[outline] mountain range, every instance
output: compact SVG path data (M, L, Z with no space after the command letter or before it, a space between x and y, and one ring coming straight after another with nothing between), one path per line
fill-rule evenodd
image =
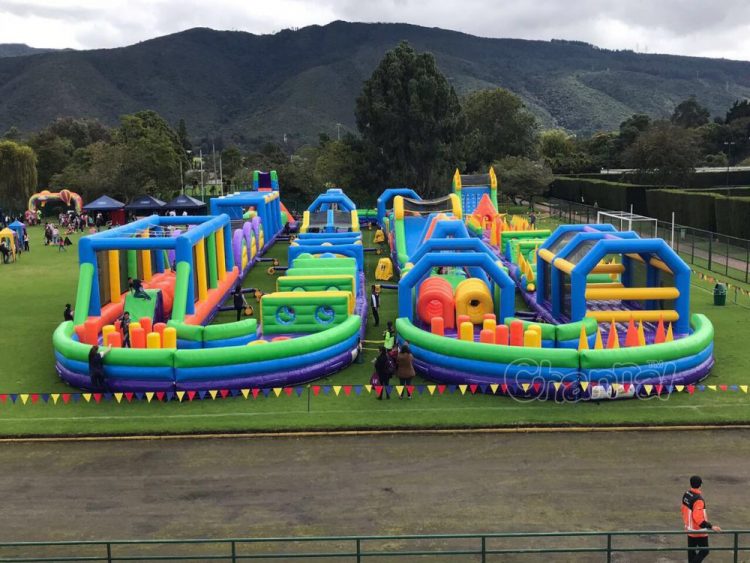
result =
M605 50L583 42L559 40L545 41L484 38L448 30L404 24L368 24L337 21L324 26L313 26L265 35L196 28L120 48L79 51L68 50L0 57L0 132L14 125L24 132L40 129L57 116L90 117L114 125L120 115L153 108L175 125L183 117L192 137L222 138L223 142L251 146L271 140L299 144L317 139L321 131L335 137L338 123L346 130L354 130L354 102L363 84L386 51L405 39L418 50L433 52L440 68L460 95L482 88L504 87L518 94L545 127L560 127L579 134L616 129L620 122L637 111L661 118L669 115L677 103L692 95L715 115L723 115L734 100L750 97L750 62ZM0 53L13 52L4 44Z

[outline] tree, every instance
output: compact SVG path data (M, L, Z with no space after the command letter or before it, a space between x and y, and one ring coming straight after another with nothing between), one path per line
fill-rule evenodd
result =
M626 165L637 169L641 177L653 182L663 184L678 184L684 182L694 170L700 159L700 155L695 131L678 127L668 122L657 122L646 131L638 136L636 140L627 150L623 156Z
M222 177L231 185L237 183L236 178L242 169L243 161L243 156L239 149L235 146L230 146L222 151L221 156Z
M619 135L617 141L617 148L618 152L622 153L631 145L635 142L639 135L650 127L651 123L651 118L645 114L635 114L620 124Z
M592 169L597 170L615 168L617 164L618 137L616 133L612 132L608 133L597 133L593 135L583 143L584 149L590 161Z
M356 153L351 144L343 141L329 141L322 146L315 162L314 175L317 185L321 186L342 188L351 192L357 182L357 174L360 155Z
M192 143L190 142L186 126L185 120L181 118L179 121L178 126L177 132L182 148L186 151L192 150Z
M2 139L13 141L21 141L22 136L19 130L16 126L11 126L3 135Z
M494 160L507 156L532 156L535 148L537 123L533 115L527 111L521 99L507 90L498 88L494 89L476 91L467 96L463 104L467 130L465 151L466 169L472 171L483 170Z
M737 119L750 117L750 101L746 100L738 101L736 100L730 109L727 113L724 121L728 124Z
M691 97L677 105L671 117L671 122L675 125L686 128L692 128L699 127L708 123L710 117L710 113L708 109L702 106L696 101L694 97Z
M523 157L511 156L496 161L493 165L500 181L502 191L507 194L515 201L519 200L533 203L533 198L546 192L553 179L553 174L548 164L543 161L537 161Z
M19 211L26 208L27 201L35 190L37 182L36 161L36 156L33 150L28 146L4 139L0 144L0 202L5 207L12 210Z
M408 185L428 196L434 193L434 187L440 177L448 187L451 172L458 162L457 140L462 129L462 118L460 105L454 90L437 68L434 57L428 53L417 53L407 42L402 42L395 49L388 51L365 84L356 102L355 116L358 129L362 137L365 155L385 185Z
M33 148L37 156L38 187L43 188L49 186L51 180L54 175L62 171L70 164L75 148L70 139L65 138L55 135L46 129L38 134L32 136L29 141L29 145Z

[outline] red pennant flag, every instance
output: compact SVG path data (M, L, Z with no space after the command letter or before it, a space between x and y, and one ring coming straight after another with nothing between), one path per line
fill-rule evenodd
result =
M727 391L728 387L726 384L721 384L723 385L719 385L720 390L723 391Z
M66 404L68 404L70 400L71 396L67 393L63 393L62 396L63 402Z
M663 385L662 384L659 384L655 385L656 394L659 395L661 395L663 387Z
M476 384L471 384L469 387L472 394L475 394L478 387L478 385Z
M256 388L253 388L252 391L253 398L256 399L258 396L260 392L260 389Z
M124 394L126 399L128 402L132 402L132 400L134 396L133 392L127 392Z
M541 383L537 382L536 382L532 384L535 393L538 393L541 387Z
M383 388L381 385L376 385L373 387L377 395L381 395Z
M315 384L312 388L314 396L318 396L321 390L321 387L316 385Z
M415 389L416 388L412 385L408 385L406 386L408 394L413 394Z
M38 402L39 398L39 394L35 393L34 393L30 396L32 404L34 404Z
M508 385L504 383L502 384L501 385L501 391L503 394L507 394L508 392Z
M229 394L229 390L225 389L223 389L219 391L219 393L222 398L226 398Z
M630 383L624 383L623 386L624 392L627 393L629 392L631 385Z
M7 399L7 394L0 394L0 403L6 403Z
M563 387L564 385L565 390L569 390L572 385L572 383L570 382L563 382Z
M695 389L695 385L691 385L693 384L687 386L687 389L690 395L691 395L694 393Z
M292 396L294 392L294 389L291 387L285 387L284 390L287 396Z
M438 385L437 389L438 389L439 394L442 395L444 392L446 388L446 386L444 385Z
M165 394L163 391L159 391L155 393L155 394L158 401L163 401Z
M350 395L352 390L352 386L350 385L345 385L344 387L343 385L343 390L346 396L348 396Z
M92 395L96 403L100 403L100 402L102 398L102 394L100 393L95 393Z
M193 400L196 394L196 392L194 391L188 391L187 394L188 400L191 401Z

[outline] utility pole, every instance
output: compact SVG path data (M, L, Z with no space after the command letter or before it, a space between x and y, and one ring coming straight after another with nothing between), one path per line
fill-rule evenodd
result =
M219 158L219 171L220 179L221 193L222 197L224 194L223 177L223 173L222 158L220 153Z
M340 132L342 124L340 123L336 123L337 133L337 140L341 141L340 140Z
M202 201L205 202L205 196L204 173L204 167L202 153L202 147L199 151L200 163L201 169L200 167L201 181L201 191Z
M215 145L213 139L212 142L212 156L213 166L214 194L215 192L216 182L218 177L217 173L216 156Z

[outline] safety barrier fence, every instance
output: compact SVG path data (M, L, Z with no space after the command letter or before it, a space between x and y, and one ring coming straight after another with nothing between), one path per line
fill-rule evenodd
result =
M750 240L733 237L677 224L673 227L671 223L662 221L651 222L638 221L633 223L633 229L641 235L651 237L656 236L670 242L675 250L689 263L718 274L746 283L750 283ZM596 223L598 213L609 210L556 198L546 198L543 202L535 203L536 207L565 223Z
M284 537L219 539L78 541L42 542L0 542L0 562L46 562L197 561L297 560L314 559L319 561L410 560L456 560L459 556L461 561L570 561L591 562L634 561L655 561L656 555L683 558L687 543L684 531L612 531L608 532L484 533L425 535ZM732 530L711 535L711 554L717 554L717 560L739 562L750 549L750 544L746 543L750 530Z

